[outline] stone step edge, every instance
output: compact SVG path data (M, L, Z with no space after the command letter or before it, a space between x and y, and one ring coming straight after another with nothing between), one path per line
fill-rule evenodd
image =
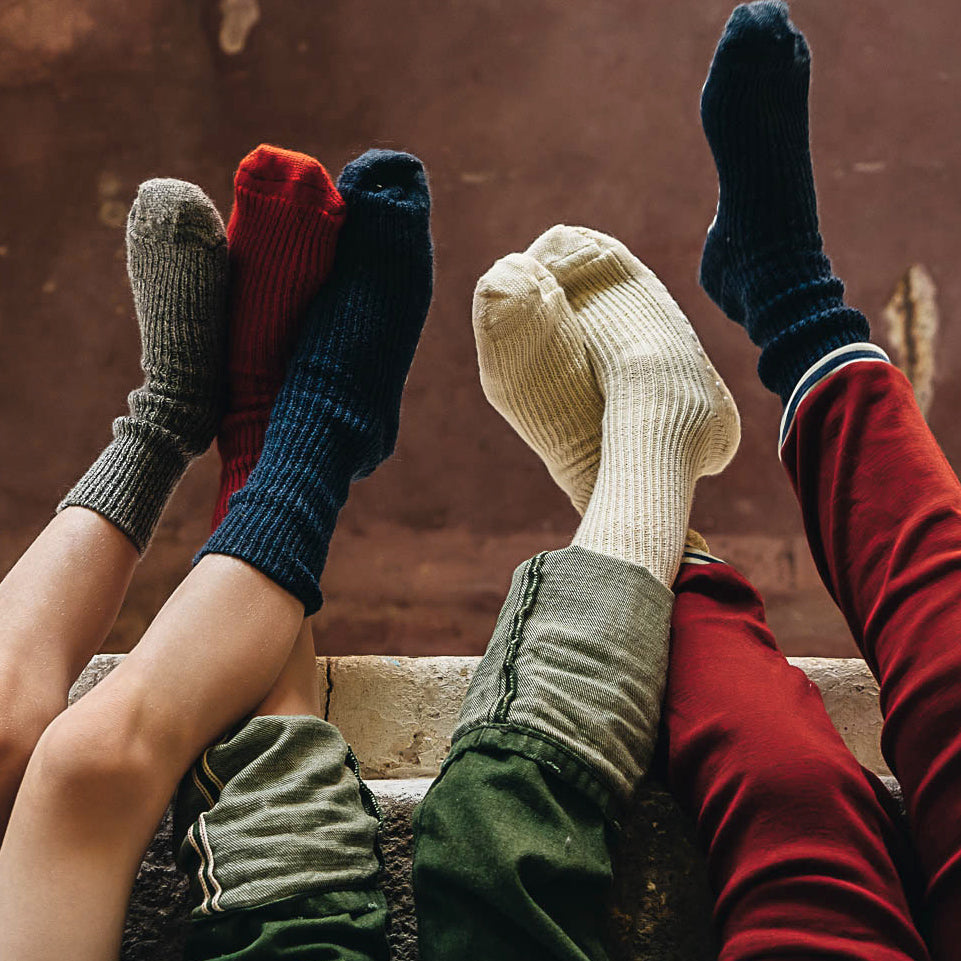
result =
M412 657L381 655L316 658L317 681L326 718L339 727L360 761L365 778L400 780L435 777L449 750L451 736L469 682L480 659L475 656ZM863 660L855 658L824 658L798 657L787 659L818 687L830 718L853 754L863 766L884 777L891 774L880 753L881 722L878 686ZM114 669L126 655L95 655L71 691L71 703L84 694Z

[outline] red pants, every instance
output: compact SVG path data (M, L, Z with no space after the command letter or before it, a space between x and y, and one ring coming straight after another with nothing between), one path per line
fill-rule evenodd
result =
M832 726L816 688L783 658L765 622L762 603L752 587L726 564L684 565L677 580L671 658L664 717L668 781L679 800L695 816L717 896L715 919L725 961L768 958L897 959L928 957L909 910L905 889L912 863L878 780L855 761ZM921 914L933 959L961 959L961 486L919 413L908 381L887 363L863 362L841 368L812 389L801 403L782 448L782 458L797 492L814 560L881 687L884 756L903 787L914 851L921 868Z

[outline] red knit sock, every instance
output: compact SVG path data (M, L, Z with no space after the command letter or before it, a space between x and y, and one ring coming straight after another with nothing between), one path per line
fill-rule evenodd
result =
M212 522L214 530L226 513L230 495L244 485L260 454L273 401L284 379L286 368L306 307L324 281L332 265L337 235L344 219L345 204L322 164L307 155L263 144L242 159L235 177L235 203L227 230L230 266L229 397L217 442L222 461L220 491Z

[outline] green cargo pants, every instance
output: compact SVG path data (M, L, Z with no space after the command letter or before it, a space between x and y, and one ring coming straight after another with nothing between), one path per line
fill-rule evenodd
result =
M605 959L600 922L611 885L611 847L619 813L651 763L666 669L672 594L641 567L576 547L541 554L518 567L490 644L469 689L446 763L415 815L414 881L422 961L449 959ZM187 955L189 961L272 959L380 961L388 956L386 903L377 887L376 807L356 773L355 761L336 729L318 718L255 718L240 732L208 750L184 780L176 807L181 864L191 877L193 905Z

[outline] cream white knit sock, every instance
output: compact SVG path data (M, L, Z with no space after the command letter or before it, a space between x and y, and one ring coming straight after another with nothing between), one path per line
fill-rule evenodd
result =
M580 514L585 513L599 468L604 401L589 362L580 328L562 290L549 270L527 255L512 253L497 261L478 281L473 300L473 320L481 382L487 399L544 462L555 481L568 496Z
M620 557L645 567L669 588L680 565L695 484L700 475L720 473L734 455L740 438L739 416L731 395L711 365L687 319L656 276L615 239L585 228L556 226L540 237L526 252L553 273L576 317L586 350L605 401L600 466L593 494L573 543L587 549Z

